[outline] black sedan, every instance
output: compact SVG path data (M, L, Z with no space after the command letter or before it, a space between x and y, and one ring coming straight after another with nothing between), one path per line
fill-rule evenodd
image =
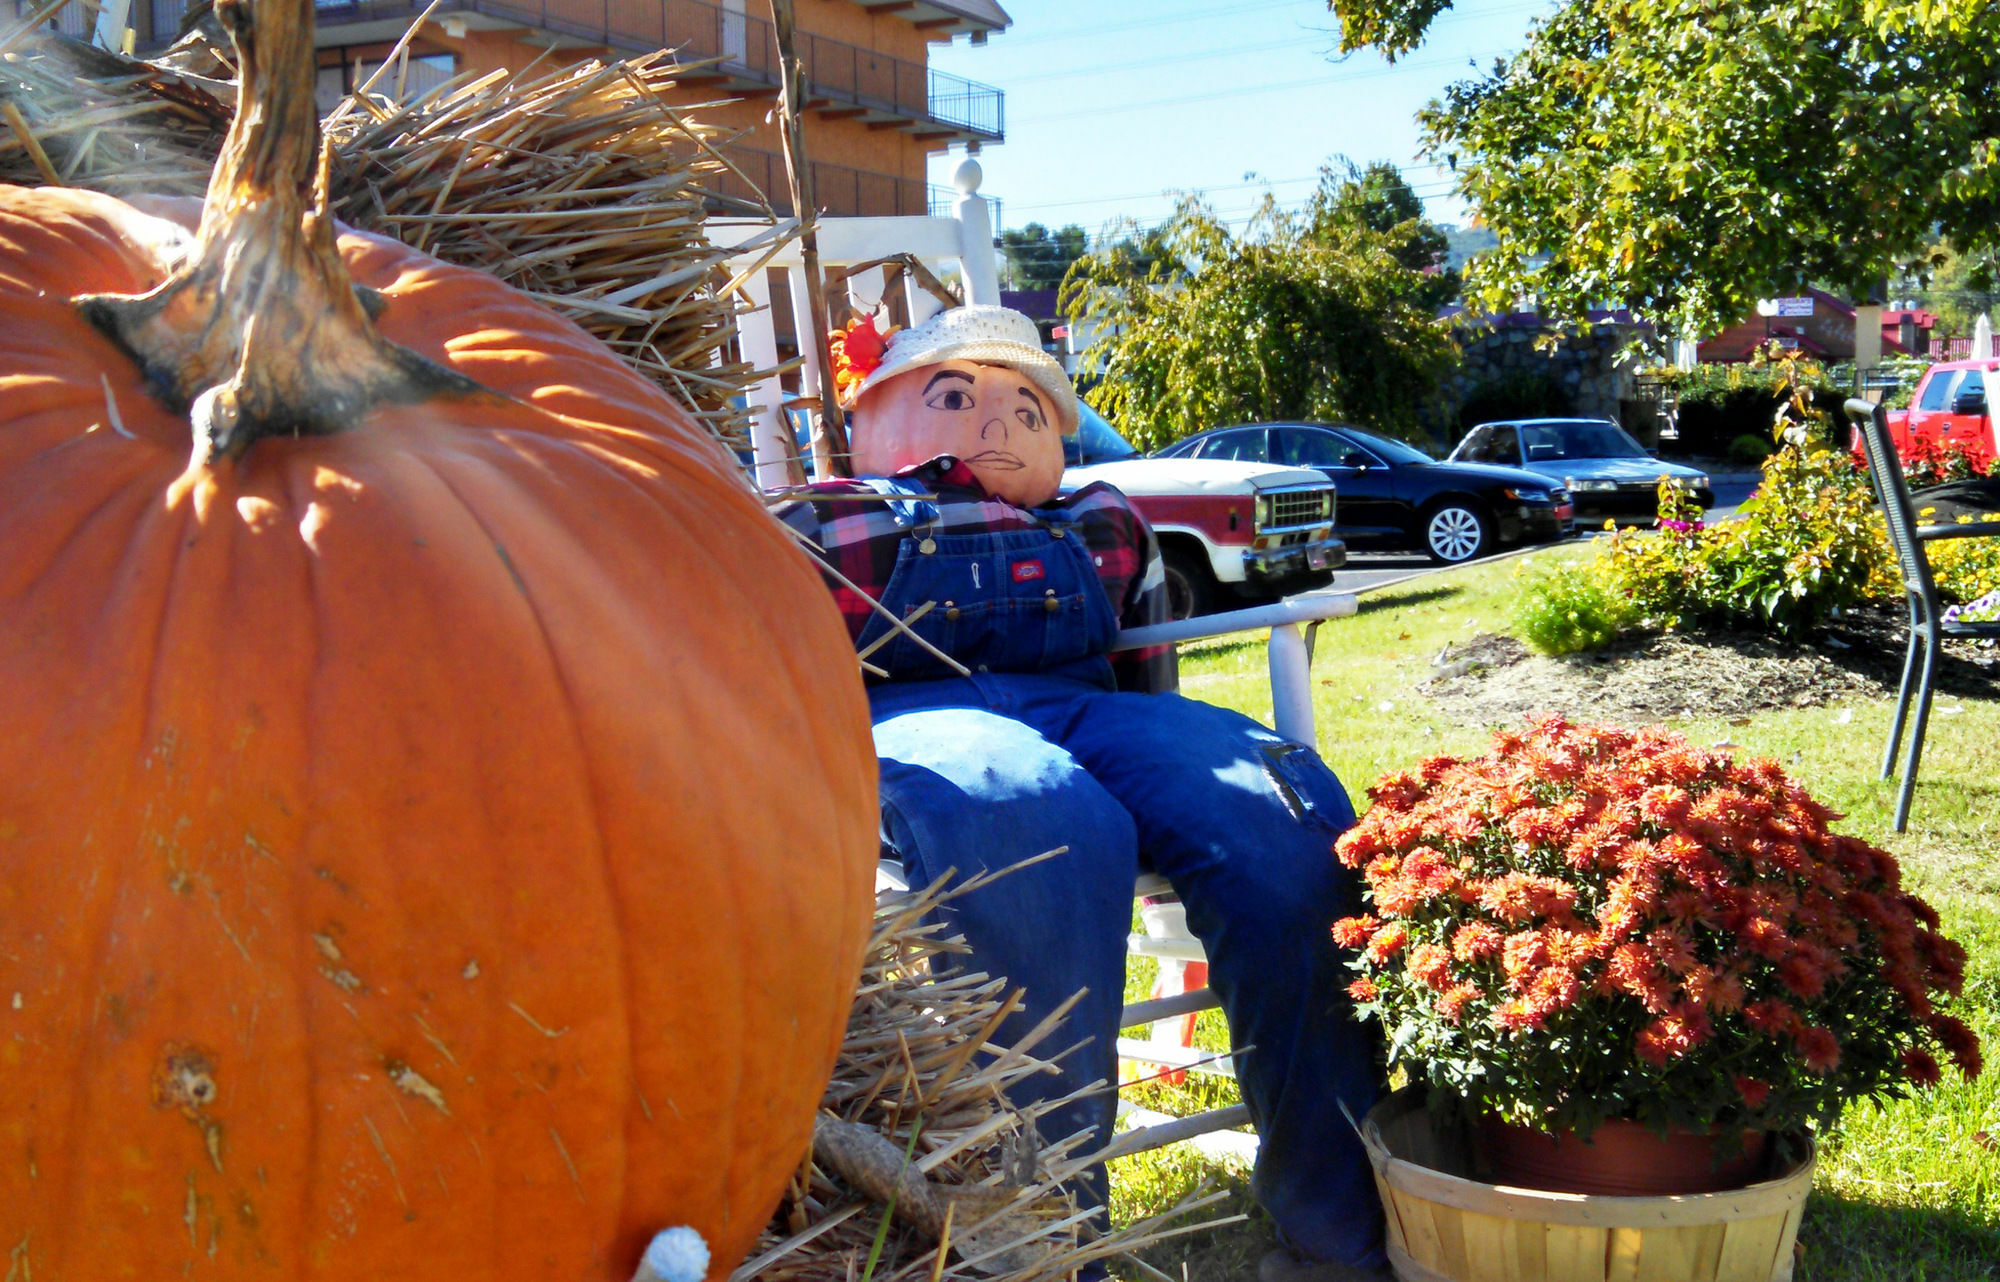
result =
M1313 468L1335 480L1337 495L1335 534L1352 548L1417 548L1442 564L1467 561L1507 544L1558 539L1573 531L1572 498L1561 484L1526 470L1439 461L1406 443L1351 425L1281 423L1208 429L1160 451L1161 456L1238 459Z

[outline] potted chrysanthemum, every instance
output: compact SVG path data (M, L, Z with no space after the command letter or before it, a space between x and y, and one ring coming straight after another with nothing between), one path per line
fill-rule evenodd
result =
M1837 817L1770 760L1740 762L1664 730L1575 726L1550 717L1523 733L1498 733L1491 753L1475 759L1433 758L1370 789L1373 808L1338 841L1339 858L1366 873L1368 912L1335 925L1336 942L1354 951L1352 998L1386 1030L1393 1061L1434 1096L1460 1101L1478 1126L1476 1148L1496 1184L1631 1194L1706 1191L1768 1177L1757 1154L1765 1137L1831 1121L1851 1099L1895 1097L1939 1080L1943 1060L1970 1078L1982 1068L1977 1036L1949 1008L1963 984L1965 951L1938 932L1938 914L1903 886L1894 857L1827 825ZM1638 1182L1588 1169L1600 1159L1617 1160L1638 1143Z

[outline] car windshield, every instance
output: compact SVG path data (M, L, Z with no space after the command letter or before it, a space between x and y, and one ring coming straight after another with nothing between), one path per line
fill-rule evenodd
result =
M1407 443L1358 428L1343 425L1340 430L1355 441L1395 464L1415 464L1436 462L1433 456Z
M1635 439L1614 424L1604 421L1575 421L1520 424L1520 430L1527 460L1531 463L1555 459L1647 457L1647 452Z
M1128 442L1103 418L1086 404L1079 402L1079 428L1076 437L1064 439L1065 461L1070 465L1098 463L1135 457L1139 452Z

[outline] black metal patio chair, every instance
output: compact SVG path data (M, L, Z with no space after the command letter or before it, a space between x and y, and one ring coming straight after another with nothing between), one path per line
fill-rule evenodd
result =
M1937 661L1944 636L2000 636L2000 622L1946 620L1924 545L1933 541L1971 537L2000 536L2000 521L1982 520L1944 524L1919 524L1912 496L1891 438L1883 408L1863 399L1849 399L1844 410L1860 436L1875 491L1885 516L1890 543L1898 562L1910 615L1910 638L1894 717L1880 775L1889 778L1895 766L1914 687L1916 712L1894 817L1894 831L1905 831L1933 695Z

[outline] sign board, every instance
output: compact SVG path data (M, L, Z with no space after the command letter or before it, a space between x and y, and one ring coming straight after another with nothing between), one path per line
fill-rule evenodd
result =
M1775 315L1782 317L1808 317L1814 314L1814 300L1811 296L1780 298L1775 300L1776 308Z

